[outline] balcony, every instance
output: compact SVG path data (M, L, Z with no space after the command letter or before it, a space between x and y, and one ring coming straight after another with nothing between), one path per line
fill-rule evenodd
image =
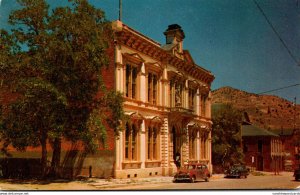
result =
M191 109L184 108L180 106L174 106L176 107L171 107L170 110L170 112L176 113L180 113L190 115L194 115L194 111L195 110Z

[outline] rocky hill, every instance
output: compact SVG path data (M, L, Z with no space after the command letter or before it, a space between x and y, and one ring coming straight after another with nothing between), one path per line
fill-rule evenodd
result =
M300 106L298 103L295 108L294 103L277 96L269 95L259 95L247 92L229 87L223 87L216 90L212 91L212 100L213 104L224 103L232 103L234 107L242 111L248 113L251 123L257 126L267 129L293 129L295 125L298 129L300 126Z

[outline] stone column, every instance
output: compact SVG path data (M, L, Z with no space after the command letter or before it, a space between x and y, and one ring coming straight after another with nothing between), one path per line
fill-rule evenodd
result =
M169 83L167 75L167 69L165 68L164 67L163 72L160 81L161 85L160 96L161 101L160 104L162 106L164 106L168 107L169 105L170 100L169 99L169 93L170 91L169 87Z
M116 158L115 169L116 171L121 170L122 170L123 153L123 139L122 141L123 136L123 132L119 132L119 138L116 139L116 146L115 144L116 150L116 155L115 160Z
M201 144L200 137L200 133L198 130L197 134L196 143L196 157L197 161L199 161L201 157Z
M198 88L196 93L195 100L195 114L199 116L201 115L200 112L200 91Z
M212 141L211 136L211 132L210 130L208 137L207 147L208 149L207 156L208 154L207 158L209 161L209 162L208 166L211 173L212 173L213 169L212 164L212 157L211 153L212 151L212 147L211 149L212 145L211 143Z
M141 169L144 169L145 168L146 154L146 150L144 142L145 144L146 142L146 133L145 120L143 120L141 126L140 139L140 143L139 141L140 145L139 144L140 152L140 157L141 165Z
M147 94L146 94L148 90L146 86L147 86L146 77L147 79L145 71L145 65L143 62L141 67L140 82L140 87L139 91L140 97L139 99L143 102L147 102L148 101L146 97L147 97Z

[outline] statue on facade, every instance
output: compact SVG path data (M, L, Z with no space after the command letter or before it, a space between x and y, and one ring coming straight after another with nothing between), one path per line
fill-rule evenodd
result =
M177 84L175 87L175 105L177 106L181 106L181 86Z

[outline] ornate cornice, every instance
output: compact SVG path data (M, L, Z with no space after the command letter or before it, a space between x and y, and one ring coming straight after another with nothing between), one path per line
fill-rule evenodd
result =
M173 55L167 51L161 48L160 44L143 35L123 24L122 30L116 32L117 40L118 43L126 46L134 50L142 53L156 60L161 62L166 63L175 67L182 72L186 73L194 78L210 85L214 79L214 75L210 72L193 63L188 63L188 62L177 57Z

